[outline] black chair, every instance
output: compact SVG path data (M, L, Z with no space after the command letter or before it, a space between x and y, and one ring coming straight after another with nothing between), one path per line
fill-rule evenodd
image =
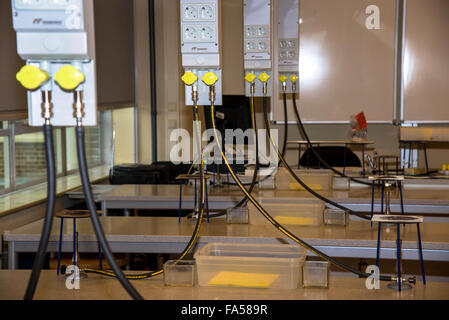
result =
M362 165L361 161L353 151L346 147L340 146L322 146L318 147L313 147L316 153L318 153L323 160L332 167L361 167ZM319 160L314 153L311 148L307 148L301 157L300 162L300 166L304 167L313 168L323 168L324 166Z

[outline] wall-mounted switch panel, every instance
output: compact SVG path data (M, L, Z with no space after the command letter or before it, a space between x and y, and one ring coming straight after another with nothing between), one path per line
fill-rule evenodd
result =
M271 76L271 70L272 66L271 59L271 35L272 31L271 24L271 0L244 0L244 63L245 73L252 72L258 76L260 73L265 72ZM255 96L262 96L262 84L258 79L255 82L256 91ZM268 95L271 96L271 78L268 84ZM248 82L246 84L246 96L250 95Z
M202 76L209 71L213 72L219 77L219 81L215 84L216 92L216 105L222 105L221 72L221 36L220 34L221 0L180 0L181 34L181 42L182 64L186 72L191 71L195 73L198 77L199 97L198 105L210 105L209 96L209 88L201 80ZM185 96L186 105L194 105L191 96L191 87L186 86L186 98Z
M76 121L73 117L73 93L62 90L53 80L55 74L63 65L74 64L85 74L86 79L82 86L84 98L86 116L83 120L83 125L90 126L96 125L97 119L96 113L97 109L95 61L95 45L93 0L12 0L12 8L13 26L17 34L17 51L20 57L28 64L40 67L43 61L48 66L47 70L51 79L48 84L44 85L45 90L52 90L53 111L54 115L50 122L55 126L76 126ZM40 90L28 93L29 125L34 126L42 126L44 122L41 116L41 94Z
M288 78L292 75L299 76L298 72L299 64L299 0L278 0L278 33L277 37L278 55L278 64L279 76L284 75ZM287 81L287 93L292 93L292 85L290 81ZM279 82L279 92L282 92L282 83ZM296 87L296 92L299 92L299 81Z

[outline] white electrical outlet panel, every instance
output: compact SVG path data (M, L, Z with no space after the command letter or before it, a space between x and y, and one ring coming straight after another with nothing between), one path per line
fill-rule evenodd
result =
M221 72L221 49L220 45L221 41L220 28L220 10L221 0L180 0L181 34L181 42L182 64L186 72L191 71L195 73L199 79L198 83L199 89L199 105L209 105L209 88L201 81L201 77L207 72L212 71L219 77L219 81L215 84L216 92L216 105L222 105ZM186 86L186 105L194 105L191 96L191 87Z
M298 72L299 64L299 0L278 0L278 33L277 37L278 53L278 64L279 76L284 75L288 78L292 75L299 76ZM287 92L292 94L292 87L289 81L287 87ZM279 81L279 88L282 93L282 85ZM300 87L297 84L297 93Z
M73 92L67 92L60 88L53 80L55 74L63 65L72 64L78 66L85 75L86 81L81 85L83 90L86 116L83 120L83 125L90 126L95 126L97 122L96 112L97 108L96 97L95 50L94 15L93 0L12 0L12 6L13 26L17 34L17 51L20 57L28 64L39 67L42 62L48 63L49 83L44 86L46 90L52 90L53 111L54 115L50 122L56 126L75 126L76 122L72 114ZM41 116L41 94L39 89L28 93L29 125L34 126L41 126L44 122Z
M251 72L258 75L265 72L271 76L271 70L272 66L271 59L271 45L272 47L271 38L271 0L244 0L244 63L245 73ZM262 84L259 80L255 80L255 96L262 96ZM246 84L246 96L250 95L248 82ZM271 95L271 80L270 78L268 85L269 90L268 95Z

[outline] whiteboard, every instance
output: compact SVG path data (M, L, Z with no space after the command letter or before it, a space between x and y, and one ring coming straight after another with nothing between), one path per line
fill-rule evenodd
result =
M402 120L406 122L433 122L438 123L449 122L449 4L449 0L407 0L406 15L405 47L404 64L404 98L402 114Z
M299 72L300 76L298 105L303 121L311 123L348 123L351 116L363 111L370 123L392 122L394 117L395 97L395 42L396 20L396 1L386 0L300 0L300 43ZM380 30L368 30L365 23L369 15L365 11L372 3L379 7ZM278 92L274 95L272 121L283 121L282 95ZM294 114L289 100L289 119L294 120Z

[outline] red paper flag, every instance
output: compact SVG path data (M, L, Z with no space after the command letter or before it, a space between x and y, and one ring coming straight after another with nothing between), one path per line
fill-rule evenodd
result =
M365 116L363 112L362 112L355 116L358 124L358 127L359 131L360 131L367 128L367 124Z

